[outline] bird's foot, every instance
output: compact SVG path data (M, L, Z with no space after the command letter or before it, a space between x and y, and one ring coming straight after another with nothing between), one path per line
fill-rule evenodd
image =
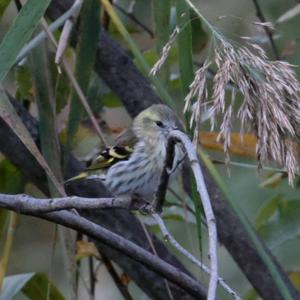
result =
M153 205L148 201L136 194L132 196L131 201L131 210L138 210L141 214L146 215L152 214L153 212Z

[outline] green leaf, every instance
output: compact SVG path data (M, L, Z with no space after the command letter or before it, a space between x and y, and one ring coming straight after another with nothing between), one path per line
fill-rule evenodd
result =
M289 240L294 239L300 236L300 217L299 219L300 211L300 200L286 200L282 199L277 200L277 206L275 212L270 216L269 220L258 228L260 234L267 243L270 248L275 248L283 244Z
M57 70L57 65L55 62L54 56L50 52L49 55L49 60L51 73L55 87L56 113L60 112L65 108L68 103L68 98L69 100L72 87L71 89L70 81L66 73L64 68L62 68L60 74ZM65 56L68 57L68 53L72 51L68 47L65 51Z
M35 86L36 101L39 114L39 134L41 142L41 150L48 164L58 180L61 182L63 179L60 164L61 160L60 155L60 149L56 125L56 115L55 100L52 81L48 56L48 51L45 41L41 45L33 49L31 57L31 65ZM52 197L58 197L59 193L48 176L48 182L50 193Z
M203 28L201 20L198 17L194 11L190 9L190 19L192 31L192 48L194 52L199 52L203 50L207 44L208 40L208 35L206 32Z
M268 174L266 178L259 186L262 187L271 188L275 188L279 186L283 179L284 177L285 179L285 174L280 172L272 172Z
M1 18L10 2L10 0L1 0L0 3L0 20Z
M185 1L180 0L176 0L176 19L177 25L180 30L177 40L178 51L179 57L179 66L181 83L182 99L189 93L190 86L194 79L193 61L192 52L192 29L191 24L190 9L188 5ZM189 127L191 114L188 111L185 115L185 123L188 133L191 133L190 125ZM199 211L195 213L199 214Z
M16 83L17 85L16 98L22 100L28 99L26 100L31 100L33 95L32 92L32 78L31 73L29 69L26 65L22 65L24 66L19 66L16 68L15 77Z
M33 33L40 19L43 15L49 4L51 0L28 0L22 8L18 15L3 39L0 45L0 81L2 81L6 76L10 69L13 65L18 54Z
M90 80L92 74L97 47L100 25L100 5L98 0L88 0L84 1L81 13L81 19L79 33L79 40L76 51L76 57L75 76L84 94L87 94ZM75 91L73 92L67 129L67 145L71 145L83 114L84 110L82 105Z
M153 0L153 8L155 24L155 30L157 54L161 54L163 48L169 39L170 33L170 15L171 5L170 0L163 0L165 1L157 0ZM161 70L159 75L162 81L165 85L168 84L170 75L169 56Z
M22 289L22 291L29 299L34 300L62 300L66 299L64 297L56 287L52 284L44 273L37 273L29 280L28 280Z
M103 108L102 97L101 98L103 84L102 83L98 76L97 76L94 74L91 79L91 80L87 94L87 100L92 110L95 114L99 113L102 109Z
M10 300L21 291L24 286L34 275L34 273L25 273L27 274L22 274L10 276L5 277L2 288L0 292L0 300Z
M277 195L269 201L268 200L267 204L262 207L261 208L258 212L255 219L255 225L256 229L258 229L272 217L276 212L278 208L279 203L282 201L283 197L283 195Z
M189 92L189 87L194 79L193 63L192 56L192 31L190 17L190 10L188 6L185 1L180 0L176 0L176 4L177 24L180 30L177 40L178 49L179 53L179 65L182 84L182 90L184 96Z

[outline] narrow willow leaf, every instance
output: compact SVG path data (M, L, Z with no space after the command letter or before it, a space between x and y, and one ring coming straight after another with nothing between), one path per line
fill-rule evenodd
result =
M30 70L27 65L21 65L23 66L18 66L15 70L14 75L15 73L15 79L17 88L16 93L16 98L22 101L27 100L31 101L33 97L32 88L32 78Z
M256 229L258 229L270 219L276 212L278 208L279 203L283 200L283 195L277 195L274 197L261 207L256 215L255 220L255 225Z
M8 98L4 90L0 86L0 116L8 125L12 130L19 138L26 147L35 158L44 170L60 193L60 195L65 195L64 190L59 183L42 155L36 145L27 129L15 111Z
M42 43L41 45L33 50L31 58L31 66L33 73L36 99L39 115L39 129L41 144L41 151L51 169L57 178L61 183L63 179L62 177L60 151L59 143L57 134L55 101L54 96L53 87L48 57L48 52L46 43ZM59 196L59 193L49 177L48 182L51 196L54 197Z
M75 76L84 94L87 94L90 80L93 70L99 35L100 23L100 5L98 0L85 0L81 12L81 18L78 42L76 50L76 57ZM71 102L69 118L67 128L67 136L68 140L67 144L70 146L73 140L84 112L83 106L80 102L79 98L75 91L73 91Z
M282 245L286 242L300 237L300 221L299 217L300 211L300 203L298 199L294 200L280 199L277 204L273 213L275 216L268 218L268 222L261 225L258 229L260 234L266 242L268 246L272 249L276 248ZM271 206L274 203L270 203Z
M192 30L190 16L190 11L189 7L185 1L180 0L176 0L176 5L177 25L179 28L180 32L177 39L177 42L179 54L179 65L182 84L182 89L183 95L187 95L189 91L189 87L192 82L194 78L193 64L192 55Z
M51 0L28 0L23 7L3 39L0 45L0 82L3 80L13 65L18 54L22 48L31 36L35 29L40 19L44 13L48 6Z
M192 31L192 46L193 52L198 52L198 53L204 49L207 44L209 40L208 34L206 32L203 28L202 23L202 22L198 17L194 11L190 9L190 19Z
M163 0L165 1L157 0L153 0L153 8L155 24L155 29L156 43L157 53L160 55L164 46L168 41L171 33L170 30L170 15L171 5L170 0ZM162 80L163 84L166 86L168 83L170 75L169 59L168 58L161 70L159 75Z

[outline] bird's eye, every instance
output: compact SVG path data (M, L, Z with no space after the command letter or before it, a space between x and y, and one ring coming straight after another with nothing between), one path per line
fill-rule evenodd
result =
M155 121L156 125L162 128L163 126L164 128L164 124L160 121Z

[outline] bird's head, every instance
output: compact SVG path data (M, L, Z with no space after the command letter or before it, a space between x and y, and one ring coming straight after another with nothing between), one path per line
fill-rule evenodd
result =
M163 139L167 139L170 131L181 127L177 118L175 114L168 106L160 104L156 104L151 106L143 111L134 119L133 126L133 130L136 136L140 139L156 139L160 140Z

